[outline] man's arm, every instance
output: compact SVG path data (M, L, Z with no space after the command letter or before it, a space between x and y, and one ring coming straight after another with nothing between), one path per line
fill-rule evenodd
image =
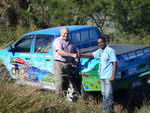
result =
M86 53L80 54L79 52L79 57L89 57L94 55L91 53Z
M71 53L65 52L67 51L61 50L60 49L56 51L59 55L63 56L67 56L75 58L77 58L77 54Z
M115 75L117 71L117 62L112 62L113 66L113 70L111 78L108 80L111 82L115 80Z

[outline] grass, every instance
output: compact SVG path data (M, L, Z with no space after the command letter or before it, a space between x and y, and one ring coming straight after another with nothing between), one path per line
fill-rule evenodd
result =
M69 103L63 98L58 97L51 91L43 91L39 90L35 87L22 86L16 85L14 81L13 82L9 80L1 80L0 78L0 113L100 113L100 111L96 105L92 105L92 103L88 104L89 105L83 103L82 99L78 99L80 100L76 103Z
M85 104L85 103L80 96L79 99L76 103L73 103L67 102L65 97L59 97L56 95L55 95L53 91L43 91L36 87L26 86L22 86L15 84L15 81L13 80L8 79L6 80L0 79L0 113L103 113L99 108L99 104L95 104L94 101L90 101L89 104ZM150 102L145 100L144 103L141 103L139 108L139 103L136 103L136 98L134 101L133 97L137 97L137 96L132 94L129 98L131 98L128 100L127 98L129 97L125 96L116 97L122 99L123 103L125 103L125 106L122 105L124 104L118 104L122 102L120 101L116 104L115 105L115 109L117 112L118 113L149 113L150 108L149 107ZM132 108L130 107L133 106L136 105L136 107ZM138 96L137 100L139 98Z
M137 110L137 113L149 113L150 109L149 107L150 107L148 104L147 106L147 102L141 109Z
M150 34L137 34L139 35L135 34L131 34L121 33L117 33L115 34L110 34L110 43L121 44L135 44L140 45L138 44L143 45L150 45Z

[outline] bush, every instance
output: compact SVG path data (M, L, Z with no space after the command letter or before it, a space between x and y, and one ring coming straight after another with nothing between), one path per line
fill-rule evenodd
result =
M137 44L144 45L150 45L150 34L137 34L139 35L133 34L119 33L115 33L117 34L110 34L110 43L121 44L136 44L139 45Z
M17 27L13 28L1 28L0 31L0 47L4 48L5 47L12 44L15 40L16 41L19 37L25 33L33 31L39 28L35 27L37 26L31 25L29 26L31 27L25 28L24 28L18 25Z

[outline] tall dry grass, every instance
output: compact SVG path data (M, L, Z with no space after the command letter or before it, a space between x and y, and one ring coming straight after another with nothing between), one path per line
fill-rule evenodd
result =
M53 91L47 91L39 90L39 88L37 87L26 86L22 86L15 84L15 81L11 79L5 80L0 79L0 113L103 113L100 108L101 102L99 104L95 104L94 101L90 101L89 104L85 104L85 103L80 96L79 99L76 103L67 102L65 97L59 97L56 95L55 95ZM117 112L115 113L149 113L150 109L149 104L150 106L150 102L146 101L145 100L141 107L135 107L134 110L128 110L128 108L122 108L124 107L120 104L115 104L115 109ZM126 101L129 99L125 100L124 98L126 97L119 97L117 98L122 98L122 100ZM136 103L127 102L127 103L134 104ZM128 107L127 105L124 106Z
M147 102L141 109L137 109L137 111L135 112L140 113L149 113L150 111L150 106L148 104L147 106Z
M21 86L17 85L14 81L10 80L1 80L0 78L0 112L3 113L102 113L97 105L93 105L93 103L85 104L84 103L80 97L79 101L76 103L69 103L67 102L65 97L63 98L61 98L57 96L51 91L42 91L35 87Z

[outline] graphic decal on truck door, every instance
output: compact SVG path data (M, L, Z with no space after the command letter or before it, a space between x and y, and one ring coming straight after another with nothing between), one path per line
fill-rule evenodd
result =
M39 69L38 67L30 66L26 61L19 57L15 57L13 58L12 58L10 62L14 67L13 69L12 67L12 72L14 76L15 74L16 78L16 79L20 80L35 81L43 82L54 83L53 74L50 72L46 70Z

